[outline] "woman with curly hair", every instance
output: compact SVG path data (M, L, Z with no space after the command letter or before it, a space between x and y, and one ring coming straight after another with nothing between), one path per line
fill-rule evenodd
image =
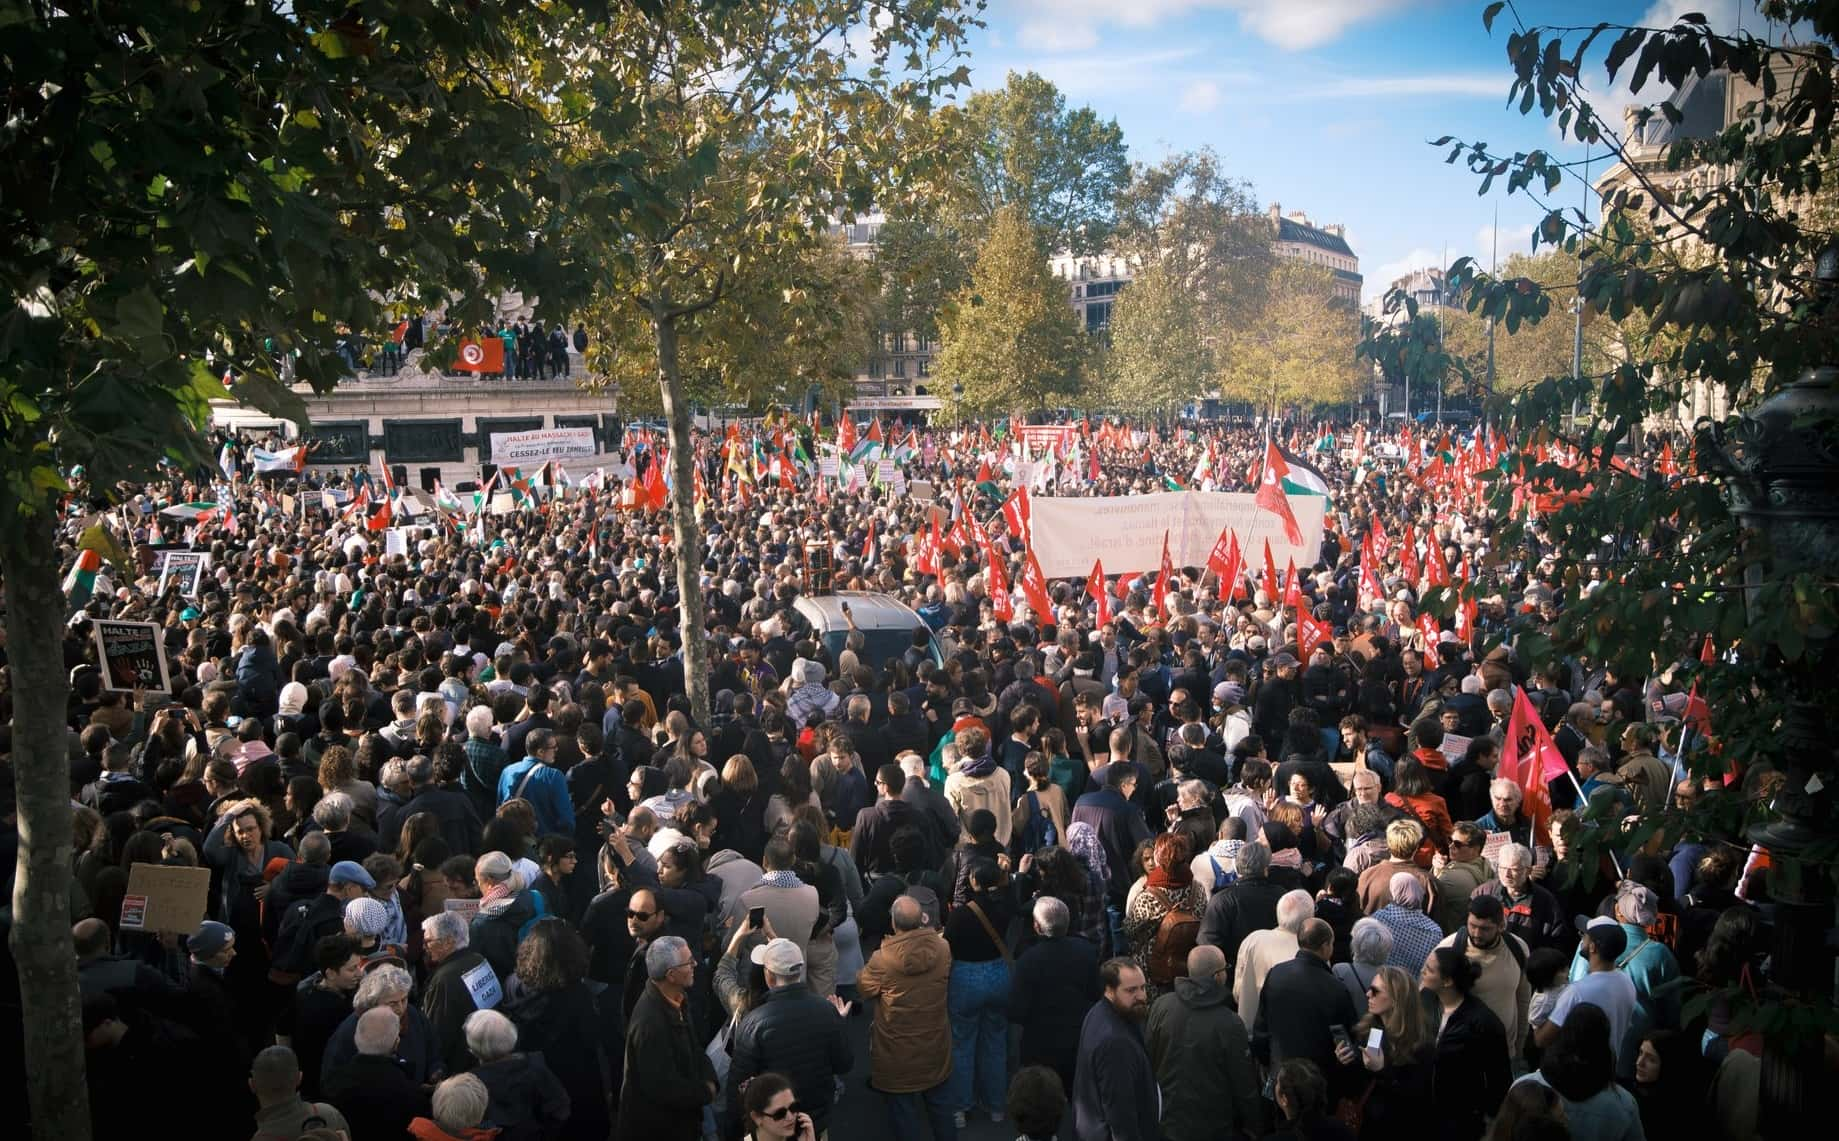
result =
M590 952L581 936L562 919L546 918L537 921L521 941L516 954L515 976L520 986L505 1010L518 1028L518 1045L524 1052L540 1053L569 1095L570 1117L556 1138L605 1141L611 1125L609 1093L614 1075L619 1074L624 1032L617 991L586 980Z
M1198 921L1205 904L1193 883L1191 867L1192 852L1186 833L1170 832L1155 836L1144 876L1131 891L1123 921L1130 956L1141 968L1149 985L1152 1001L1171 986L1175 977L1185 974L1186 947L1178 948L1179 954L1160 956L1154 953L1164 918L1174 911L1186 912Z
M264 1038L273 997L267 982L268 958L262 932L262 904L269 890L266 868L275 860L284 867L295 855L285 843L272 838L272 820L266 807L255 799L228 802L204 841L202 856L212 872L215 917L235 931L237 953L225 973L226 984L237 999L237 1012L246 1034L245 1041L256 1042Z
M332 746L322 754L318 768L318 781L323 793L341 792L351 798L354 816L366 822L367 827L374 830L376 815L376 791L374 785L360 778L357 761L350 750L343 746Z

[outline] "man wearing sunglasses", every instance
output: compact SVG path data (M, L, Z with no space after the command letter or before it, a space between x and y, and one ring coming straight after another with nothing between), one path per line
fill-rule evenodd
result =
M653 941L662 935L667 922L667 917L656 895L648 889L639 889L632 894L627 903L626 918L627 931L636 944L627 965L622 993L623 1011L629 1021L645 989L647 980L646 965L647 950Z

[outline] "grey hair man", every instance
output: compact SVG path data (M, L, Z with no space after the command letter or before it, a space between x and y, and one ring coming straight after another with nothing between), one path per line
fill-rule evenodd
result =
M1038 940L1015 961L1007 1017L1021 1027L1020 1051L1023 1065L1044 1064L1058 1073L1069 1090L1077 1061L1077 1044L1085 1012L1101 995L1098 947L1087 938L1067 935L1071 924L1070 908L1059 898L1043 895L1034 902L1031 921Z
M1233 974L1235 995L1240 1016L1248 1026L1255 1025L1260 996L1266 977L1272 968L1295 957L1299 948L1298 938L1304 924L1314 916L1314 901L1308 892L1300 889L1285 893L1278 899L1274 910L1276 925L1273 929L1251 932L1240 944Z
M503 999L499 980L484 956L470 948L470 927L457 912L442 911L426 917L421 924L424 956L433 969L423 989L421 1009L431 1026L438 1052L449 1073L459 1072L470 1065L463 1030L466 1020L477 1010L494 1008Z
M678 936L662 935L652 940L645 950L647 983L628 1020L625 1043L625 1083L619 1111L618 1136L690 1137L698 1134L704 1107L713 1100L719 1088L715 1072L692 1027L686 997L695 980L696 960L687 943ZM670 1089L675 1095L667 1100L651 1092Z

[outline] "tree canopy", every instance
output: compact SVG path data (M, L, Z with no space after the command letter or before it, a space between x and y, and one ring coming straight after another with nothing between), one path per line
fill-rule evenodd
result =
M935 363L935 392L962 385L962 397L951 400L953 409L968 414L1018 413L1063 405L1078 393L1087 350L1087 338L1069 301L1069 285L1052 272L1037 235L1018 206L1003 207L977 257L970 283L955 299L941 325L942 346Z

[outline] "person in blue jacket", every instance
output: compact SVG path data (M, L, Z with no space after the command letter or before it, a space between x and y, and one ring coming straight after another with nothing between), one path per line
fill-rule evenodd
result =
M497 791L497 803L501 806L510 799L519 798L528 801L534 809L541 834L572 835L574 830L574 811L564 774L554 766L559 744L555 731L535 728L528 736L526 746L529 752L523 760L507 766L500 775Z

